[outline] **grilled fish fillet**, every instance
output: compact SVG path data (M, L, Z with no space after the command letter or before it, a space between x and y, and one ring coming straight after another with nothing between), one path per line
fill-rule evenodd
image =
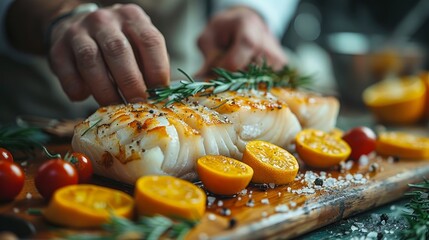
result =
M225 92L217 95L207 96L197 96L190 98L186 101L165 107L161 104L140 103L102 107L87 119L76 126L72 142L73 149L85 154L92 160L95 173L107 177L133 185L139 177L146 175L171 175L186 179L196 179L195 163L198 158L207 154L220 154L240 159L246 143L251 140L265 140L284 147L291 143L294 137L301 129L299 121L286 104L270 94L255 91L253 92Z
M290 107L291 111L295 114L303 128L312 128L326 131L330 131L335 127L340 105L338 100L336 98L328 96L322 96L315 93L294 90L292 89L276 87L271 89L271 93L276 96L279 100L283 100Z

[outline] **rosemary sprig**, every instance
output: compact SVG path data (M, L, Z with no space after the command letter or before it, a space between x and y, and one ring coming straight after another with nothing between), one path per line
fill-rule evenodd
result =
M168 234L169 237L176 239L184 239L185 236L198 222L181 219L177 219L173 220L169 218L159 215L151 217L142 217L139 222L135 223L126 219L115 216L111 217L111 222L105 226L107 230L108 229L114 229L113 236L118 237L123 236L132 233L136 233L141 235L144 239L153 240L160 239L164 234Z
M17 151L30 152L36 147L41 148L42 144L48 141L49 137L38 128L23 127L11 126L0 126L0 146L7 149L11 151Z
M207 90L211 90L211 93L215 94L227 91L261 89L269 91L273 87L289 87L291 88L306 87L311 83L311 78L307 76L300 76L296 70L291 68L288 66L284 66L281 70L277 71L274 70L264 62L261 66L254 64L249 64L246 71L231 72L221 68L212 69L216 76L207 82L197 82L190 76L180 69L178 70L185 75L187 79L181 81L176 84L169 87L152 89L148 90L151 96L151 99L158 103L168 99L165 105L169 105L175 102L178 102L196 94Z
M405 208L402 213L409 226L407 229L402 230L401 234L404 239L429 239L429 181L425 178L424 182L416 184L409 184L409 186L417 190L404 194L410 197L410 201L406 204Z

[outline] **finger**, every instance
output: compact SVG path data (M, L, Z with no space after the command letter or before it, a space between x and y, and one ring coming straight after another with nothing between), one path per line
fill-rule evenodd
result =
M247 38L249 37L238 37L233 44L221 58L218 63L219 67L222 67L231 70L235 70L242 69L249 64L252 60L253 56L257 55L259 51L257 43L252 39Z
M127 33L136 51L137 58L139 59L142 66L144 79L148 88L154 88L164 86L168 86L170 81L170 67L166 44L163 36L153 25L149 24L137 25L134 24L125 28L125 33Z
M96 101L103 106L108 105L121 103L122 101L117 91L117 87L112 81L109 76L108 71L103 60L99 49L95 41L88 35L80 34L75 37L71 40L71 44L77 67L80 74L89 87Z
M135 102L142 101L147 98L146 86L143 80L143 77L138 66L132 49L130 44L122 32L117 28L110 28L108 29L104 29L98 32L95 36L96 41L100 48L104 59L109 70L119 89L122 93L126 101L131 102Z
M273 37L270 37L265 40L264 41L264 50L261 52L260 57L261 57L265 60L267 64L271 66L275 69L280 69L285 65L288 63L287 57L279 42Z
M49 63L51 68L54 73L58 78L64 91L69 98L74 101L78 101L86 99L90 94L89 90L78 72L77 68L75 64L73 54L71 49L66 45L64 41L58 41L52 45L51 49L49 53Z
M198 39L198 46L202 53L204 57L204 62L203 64L196 74L196 76L203 76L209 74L211 70L215 64L223 54L223 49L220 48L216 43L216 39L213 35L213 34L206 30Z

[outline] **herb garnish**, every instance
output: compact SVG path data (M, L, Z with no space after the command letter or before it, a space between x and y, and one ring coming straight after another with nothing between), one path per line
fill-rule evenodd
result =
M84 131L81 135L81 137L85 135L88 131L94 127L99 123L100 123L102 119L97 120L95 123L94 123L91 125L86 129Z
M404 194L411 197L410 201L406 204L405 208L402 213L408 223L409 227L402 230L401 234L404 239L429 239L429 182L426 178L424 182L416 184L409 184L409 186L417 190Z
M11 151L20 151L28 153L32 151L36 147L41 147L43 143L47 142L49 138L45 133L43 133L41 129L37 128L28 127L8 126L0 126L0 146L7 149Z
M281 70L276 71L269 66L264 62L261 66L254 64L249 64L246 71L231 72L221 68L212 69L215 74L215 78L206 82L197 82L190 76L180 69L177 69L186 76L187 80L183 80L174 85L168 87L151 89L147 91L151 94L151 99L157 103L169 99L166 103L167 106L175 102L178 102L196 94L207 90L211 90L211 93L215 94L227 91L247 90L258 89L264 89L268 91L273 87L288 87L293 88L304 87L311 82L311 78L307 76L300 76L296 70L289 67L290 66L284 66Z

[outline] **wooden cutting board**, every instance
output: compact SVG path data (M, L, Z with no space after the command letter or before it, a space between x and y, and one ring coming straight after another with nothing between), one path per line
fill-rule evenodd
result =
M210 196L206 214L199 224L190 233L186 238L191 239L249 239L290 238L295 237L350 216L395 200L401 197L408 189L408 184L422 181L424 177L429 177L429 161L408 161L404 160L394 161L378 158L371 158L367 164L354 163L349 170L334 170L323 173L317 171L313 173L325 176L323 186L318 189L306 187L308 182L314 182L314 179L304 180L305 169L300 170L300 178L292 184L283 186L271 186L267 185L249 186L246 191L229 198ZM12 214L32 222L37 230L35 238L62 237L68 234L95 232L99 230L75 230L56 227L44 221L42 216L31 215L26 212L30 208L44 208L47 204L37 192L34 186L33 175L43 158L37 155L35 159L27 160L23 167L26 172L26 180L24 189L14 202L0 203L0 213ZM132 186L124 185L101 178L95 177L93 183L119 189L132 194L133 190ZM64 154L71 148L68 144L59 144L48 147L52 151Z

